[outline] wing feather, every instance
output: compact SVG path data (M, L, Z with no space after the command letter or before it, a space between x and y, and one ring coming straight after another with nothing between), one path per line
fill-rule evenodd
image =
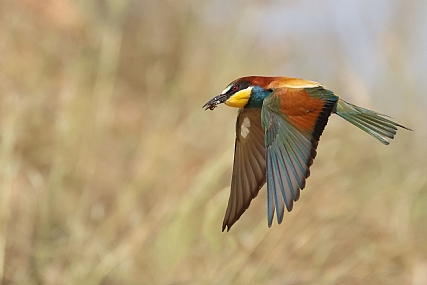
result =
M272 171L271 174L273 179L272 179L274 183L273 184L272 190L274 194L275 199L276 211L277 218L278 220L282 220L283 219L284 211L284 205L283 200L285 196L283 196L284 189L282 180L279 173L276 171ZM273 153L269 153L269 160L270 164L273 169L278 169L277 160L277 156ZM285 199L285 204L287 204L287 202Z
M293 209L293 202L299 199L301 190L305 187L306 179L310 174L309 168L312 164L317 153L316 150L319 139L338 98L333 93L320 86L310 89L308 93L305 89L296 89L288 90L284 88L275 91L264 100L261 117L262 124L265 130L266 163L267 167L267 193L268 215L268 225L271 226L274 212L276 209L278 223L282 223L285 206L288 212Z
M266 177L266 168L264 138L264 131L261 125L261 109L250 108L252 109L240 109L238 115L236 126L236 132L235 149L231 189L227 208L223 223L222 230L228 229L236 222L249 206L253 198L257 196L259 191L265 183Z

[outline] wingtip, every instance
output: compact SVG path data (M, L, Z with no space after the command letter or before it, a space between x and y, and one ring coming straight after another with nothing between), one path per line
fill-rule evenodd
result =
M268 221L268 227L271 228L272 227L273 217L270 218L269 216Z
M230 229L232 225L231 225L224 223L222 227L222 232L227 231L225 232L229 232Z
M281 224L284 218L284 210L279 213L279 211L276 211L277 215L277 218L278 224Z

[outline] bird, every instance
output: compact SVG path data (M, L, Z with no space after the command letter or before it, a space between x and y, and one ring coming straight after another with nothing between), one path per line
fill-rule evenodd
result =
M222 226L222 231L230 229L248 208L251 202L256 196L265 183L267 184L267 211L268 227L272 226L275 211L279 225L283 220L285 209L289 212L293 209L293 203L299 200L301 190L305 188L307 179L310 175L310 168L316 156L318 143L321 136L331 114L335 114L374 137L385 145L389 145L389 139L393 139L398 128L412 130L391 120L389 116L354 105L341 99L332 91L325 88L322 84L312 81L298 78L282 77L247 76L234 80L217 96L208 101L203 107L206 110L214 110L218 105L223 103L230 107L238 108L233 168L232 173L230 194L226 211Z

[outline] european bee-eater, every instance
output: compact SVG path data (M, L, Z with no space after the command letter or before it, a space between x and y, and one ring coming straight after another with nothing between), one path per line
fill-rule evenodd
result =
M356 106L341 99L331 91L326 89L319 83L298 78L249 76L237 79L229 84L220 94L206 103L202 108L213 110L219 104L224 103L229 106L239 108L236 126L236 134L234 160L230 195L222 229L228 231L246 210L263 185L267 182L267 202L268 226L271 227L275 209L279 225L283 221L285 206L288 212L293 209L293 202L298 200L300 196L300 190L304 189L306 181L310 174L309 168L312 164L315 157L319 139L328 121L330 114L334 113L376 138L385 145L389 144L388 139L393 139L398 127L409 129L390 120L388 116Z

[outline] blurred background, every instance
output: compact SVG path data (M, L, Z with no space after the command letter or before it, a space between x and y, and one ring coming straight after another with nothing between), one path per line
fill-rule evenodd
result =
M6 0L1 2L1 131L0 278L3 284L365 284L427 284L427 79L427 1L220 1ZM228 234L220 231L228 199L234 145L236 109L221 106L213 112L202 110L202 105L225 88L232 80L245 75L279 75L304 78L321 82L348 101L389 115L414 131L401 130L388 147L336 116L332 116L322 138L307 186L291 213L286 213L283 224L267 228L265 188Z

